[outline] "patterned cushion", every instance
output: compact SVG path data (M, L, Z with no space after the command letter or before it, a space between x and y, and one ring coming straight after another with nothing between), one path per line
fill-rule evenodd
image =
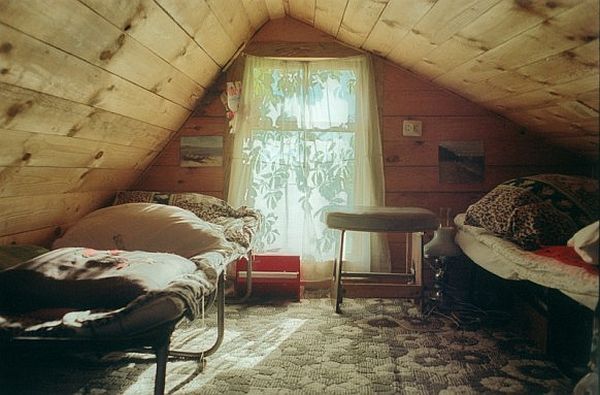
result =
M570 236L577 230L577 226L573 220L567 215L554 207L547 201L533 203L518 207L514 211L509 221L511 228L509 238L525 249L528 250L535 250L542 246L559 245L565 245Z
M571 235L582 227L596 220L598 216L598 181L588 178L549 174L512 179L500 184L479 201L468 208L466 213L465 224L482 227L529 250L533 250L545 245L564 245Z

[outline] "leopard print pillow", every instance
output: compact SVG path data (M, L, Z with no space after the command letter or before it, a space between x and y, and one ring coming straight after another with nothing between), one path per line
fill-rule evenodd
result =
M468 207L466 213L465 224L475 226L482 227L502 237L509 237L513 231L509 220L517 207L539 202L538 198L527 190L501 184L495 188L474 204Z
M547 245L564 245L572 234L578 230L578 226L573 219L563 212L559 210L549 201L540 199L540 197L529 190L504 184L500 184L485 196L466 210L465 224L484 228L498 235L515 243L526 250L534 250Z
M537 203L533 203L518 207L514 211L508 222L511 228L510 236L508 238L526 250L533 250L538 249L542 246L561 245L565 245L570 237L579 229L574 220L556 208L547 201Z

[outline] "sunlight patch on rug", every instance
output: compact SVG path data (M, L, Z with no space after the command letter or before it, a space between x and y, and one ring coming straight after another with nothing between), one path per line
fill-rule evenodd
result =
M201 388L218 374L255 367L273 352L307 321L304 319L283 318L272 321L272 327L267 329L258 338L246 339L241 332L230 330L225 330L224 340L218 351L207 359L207 364L203 371L200 372L198 363L194 361L169 361L167 365L167 382L165 394L176 390L178 394L185 393L197 393ZM215 334L206 335L204 330L195 337L190 335L195 331L191 330L176 331L173 342L173 349L199 350L207 348L207 338L209 343L213 341ZM136 380L122 394L127 395L136 395L142 393L152 393L154 384L155 366L154 364L143 371Z

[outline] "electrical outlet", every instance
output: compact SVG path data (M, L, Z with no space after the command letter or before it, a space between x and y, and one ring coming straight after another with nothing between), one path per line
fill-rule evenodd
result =
M410 120L406 120L404 121L403 122L403 130L402 132L403 136L409 136L413 137L422 136L422 122L420 121Z

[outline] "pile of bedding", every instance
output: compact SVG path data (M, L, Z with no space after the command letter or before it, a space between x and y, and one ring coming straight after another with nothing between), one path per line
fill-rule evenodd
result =
M154 314L153 321L158 325L177 318L184 313L192 320L201 312L203 296L211 294L215 288L216 271L198 256L195 261L173 254L138 251L100 250L78 247L66 247L53 250L24 262L0 273L0 331L3 335L72 336L76 335L89 336L99 330L104 331L113 326L127 326L126 333L147 329L142 322L133 322L127 318L132 312L146 309L143 315Z
M588 178L555 174L544 174L512 179L499 185L466 210L465 224L484 228L500 237L512 241L524 249L531 250L550 245L563 245L580 229L598 220L600 195L597 180Z
M227 265L249 251L261 215L253 209L234 209L219 199L197 194L185 194L177 197L176 202L193 205L202 218L181 207L151 203L125 203L122 199L136 192L126 192L117 197L117 205L94 211L81 219L53 244L54 250L38 255L44 251L37 250L35 256L0 272L0 336L30 335L41 336L81 336L86 337L131 335L148 329L148 325L160 325L177 319L184 315L190 319L196 318L201 312L208 296L213 296L219 276Z
M599 189L597 180L588 178L553 174L543 174L509 180L499 185L467 209L466 213L458 215L454 220L458 230L456 241L467 256L483 268L503 278L511 280L528 280L540 285L557 289L591 309L595 308L598 301L599 288L598 277Z
M540 285L557 289L573 299L593 310L597 306L600 287L599 283L598 268L585 262L578 256L569 255L572 259L570 264L556 255L565 255L564 251L558 252L554 249L550 252L547 247L537 250L527 251L511 241L499 237L494 233L486 229L466 224L465 214L460 214L455 217L455 223L459 231L456 237L456 241L464 252L481 267L502 278L509 280L527 280Z
M225 238L230 241L236 243L245 248L251 248L251 244L262 220L262 215L258 210L244 206L237 208L233 208L223 200L210 196L194 193L172 193L141 191L120 191L115 198L114 205L133 203L152 203L176 206L190 211L203 220L223 227Z

